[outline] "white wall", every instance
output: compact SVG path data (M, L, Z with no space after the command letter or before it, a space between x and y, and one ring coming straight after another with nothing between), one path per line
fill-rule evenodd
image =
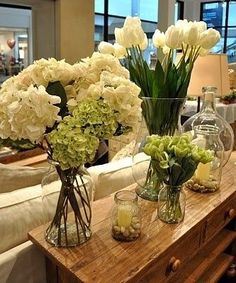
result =
M83 58L91 55L94 49L94 0L3 0L1 4L10 4L28 6L32 8L32 24L33 54L33 59L47 58L52 57L59 59L65 58L68 62L73 63L81 58Z

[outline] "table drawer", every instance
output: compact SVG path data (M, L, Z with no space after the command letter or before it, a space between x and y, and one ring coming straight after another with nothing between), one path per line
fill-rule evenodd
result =
M182 267L194 256L199 249L200 245L201 235L204 223L193 229L190 234L185 235L174 247L170 247L169 249L165 251L163 255L159 256L157 260L153 260L152 266L149 266L147 271L144 275L140 280L133 281L131 282L148 283L159 283L166 282L176 274L176 272L181 272Z
M219 206L217 210L215 212L214 210L214 215L209 215L209 216L206 221L206 226L205 235L203 235L203 243L208 241L215 235L229 222L236 216L236 192L235 192L230 199L223 204Z

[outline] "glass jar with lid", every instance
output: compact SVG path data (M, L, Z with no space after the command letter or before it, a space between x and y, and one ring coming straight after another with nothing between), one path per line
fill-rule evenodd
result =
M216 104L215 99L217 87L207 86L202 88L203 94L204 96L201 111L188 119L183 125L183 132L193 131L193 127L200 125L209 125L215 127L219 129L219 136L224 148L223 166L226 164L230 157L234 144L234 134L232 128L228 122L221 116L217 113L216 108Z
M192 142L200 147L210 151L213 156L213 160L207 164L199 163L197 168L193 176L190 180L185 183L185 187L194 191L202 193L213 192L217 191L220 187L220 184L222 172L223 158L224 148L219 135L220 131L216 126L206 125L200 125L194 127L194 134Z
M130 241L134 240L138 238L141 232L141 222L140 209L138 205L138 197L136 193L128 190L123 190L116 193L114 197L115 203L112 212L112 225L111 229L113 238L117 240L124 241Z

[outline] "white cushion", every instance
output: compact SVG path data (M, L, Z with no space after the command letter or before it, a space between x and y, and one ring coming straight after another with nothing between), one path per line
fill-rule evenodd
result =
M32 186L41 183L42 178L48 170L48 168L46 167L40 167L36 168L25 166L6 165L0 163L0 193L8 192L21 188Z
M34 228L44 223L45 217L42 204L41 189L41 184L36 186L30 187L17 190L11 192L5 193L0 194L0 232L1 236L0 247L0 253L1 253L17 245L22 243L27 240L27 233Z
M94 200L104 197L114 192L124 188L134 183L135 182L133 178L132 169L132 157L128 157L112 162L106 164L89 167L88 170L92 177L95 184Z
M135 145L135 140L132 141L128 144L120 149L115 155L112 159L111 162L119 160L126 157L132 156L134 151Z
M24 243L5 252L0 255L0 283L39 283L46 282L45 258L42 252L32 243L32 242L28 241Z

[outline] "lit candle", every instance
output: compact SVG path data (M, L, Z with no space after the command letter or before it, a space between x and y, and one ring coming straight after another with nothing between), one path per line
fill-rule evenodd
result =
M118 217L117 222L118 220L118 226L120 226L121 228L121 226L125 228L130 226L132 219L132 207L129 205L122 205L118 206Z
M209 162L210 163L202 164L204 163L199 163L195 173L196 178L200 180L208 180L210 175L210 173L211 163Z

